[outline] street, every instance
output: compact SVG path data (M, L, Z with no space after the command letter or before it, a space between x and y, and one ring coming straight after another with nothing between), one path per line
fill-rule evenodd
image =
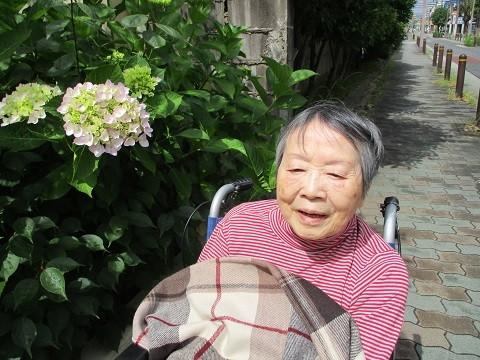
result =
M467 70L478 78L480 78L480 47L468 47L464 45L461 42L442 38L437 38L427 37L427 46L433 47L435 43L437 43L445 47L444 57L448 48L453 50L453 62L458 64L458 56L462 54L467 55ZM443 63L445 65L445 59Z

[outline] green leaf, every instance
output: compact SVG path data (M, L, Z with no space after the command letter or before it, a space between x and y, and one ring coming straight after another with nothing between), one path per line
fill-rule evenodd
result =
M74 307L75 312L81 315L93 316L99 318L97 314L100 305L99 301L95 297L89 296L77 296L71 300Z
M23 279L18 282L13 291L14 304L14 308L17 309L21 305L28 303L36 299L39 291L39 284L37 279Z
M155 228L155 226L150 218L145 214L139 212L135 212L129 211L126 216L130 224L134 226L141 227L146 227Z
M33 233L35 229L35 223L33 219L25 217L17 219L13 224L13 227L16 233L24 236L28 238L28 239L32 239Z
M143 37L146 43L153 47L155 49L161 48L162 47L166 45L166 40L162 37L161 36L150 31L147 31L143 33Z
M311 70L305 69L300 69L302 70L297 70L292 73L288 82L290 86L294 85L298 83L316 75L317 75L317 73Z
M86 194L90 197L92 197L92 192L97 182L99 162L99 160L84 146L79 147L74 145L74 157L72 165L72 177L70 181L70 184L80 191Z
M44 200L54 200L59 199L65 195L71 188L70 184L67 181L68 175L68 169L66 164L65 164L58 167L52 171L43 179L42 184L42 191L39 197Z
M58 76L63 75L74 66L76 59L75 61L75 56L73 53L69 53L62 56L57 59L53 62L53 66L48 70L47 74L51 76Z
M134 15L129 15L124 17L119 21L121 25L127 28L136 28L142 26L144 26L148 21L148 16L146 15L140 14L136 14Z
M260 100L244 96L237 101L238 105L247 110L251 112L255 115L257 116L261 116L265 114L268 110L267 106Z
M187 138L191 139L195 139L208 140L210 139L207 133L204 131L200 129L196 129L192 128L193 129L189 129L185 130L178 134L178 136Z
M16 255L22 258L29 259L30 259L32 251L33 251L33 245L30 239L22 235L15 234L10 238L9 243L9 247L11 252Z
M162 117L164 118L175 113L182 102L182 95L174 92L168 91L168 92L157 95L153 97L151 101L153 108L152 115L156 117Z
M27 351L28 355L32 358L31 348L34 341L37 335L37 330L35 325L33 321L25 317L15 320L12 331L12 339L14 343L23 349Z
M65 20L60 20L50 21L46 24L45 31L46 35L46 39L49 39L51 35L57 32L63 31L65 28L70 22L71 21L67 19Z
M12 317L10 314L6 313L0 313L0 338L11 331L12 323Z
M124 262L126 266L130 266L131 267L136 266L141 263L146 263L140 259L137 255L131 252L123 252L125 253L121 253L120 256Z
M51 267L59 269L61 272L65 273L75 269L82 265L73 259L69 257L56 257L48 262L46 265L47 268Z
M83 230L81 222L78 218L77 218L70 217L65 219L62 223L60 227L64 233L75 233Z
M235 89L235 84L227 79L214 79L214 81L218 89L225 94L231 99L233 99L235 95L236 87Z
M190 180L190 176L181 169L172 168L169 174L169 176L175 187L177 194L181 201L187 201L191 195L192 185Z
M163 24L157 23L155 23L155 26L161 31L167 35L168 35L178 40L184 41L184 39L182 35L176 30L173 28Z
M109 80L110 80L114 83L123 82L124 80L122 70L118 64L107 64L109 65L104 65L97 68L93 70L88 72L87 75L86 80L91 82L95 84L102 84Z
M68 286L69 290L79 293L83 293L95 288L99 288L99 285L90 279L82 277L72 281Z
M47 291L53 294L58 295L67 301L67 297L65 291L65 280L62 272L58 269L53 267L45 268L40 275L40 282L43 288Z
M207 106L207 111L209 112L213 112L218 111L225 108L228 104L228 102L223 96L217 95L215 95L211 97L210 101Z
M115 258L108 261L108 270L112 273L117 274L121 274L125 269L125 265L123 259L120 257L115 257Z
M93 251L100 251L105 250L104 246L103 241L99 236L92 234L86 234L88 235L84 235L79 239L84 242L85 246L89 249Z
M237 151L241 153L245 156L247 156L247 153L243 142L237 139L233 139L225 138L224 139L216 140L215 141L210 143L207 147L204 148L205 151L214 152L223 152L229 150L233 150Z
M157 173L156 172L157 166L155 159L150 151L143 148L138 147L134 147L132 153L134 157L135 158L148 170L153 174Z
M308 100L299 94L293 93L291 94L282 96L275 100L274 104L274 108L275 107L282 109L296 109L302 107L307 101Z
M10 252L9 252L3 260L1 264L0 271L0 276L3 280L7 281L11 275L15 273L17 269L20 262L20 258L14 254Z
M0 63L8 64L11 56L30 36L32 30L26 25L21 25L16 27L12 30L0 34ZM0 71L7 69L4 65L0 65Z
M56 227L55 223L49 218L45 216L37 216L39 217L34 217L32 220L34 221L35 225L36 228L40 230L45 230L49 229L54 228Z
M67 251L75 249L79 247L81 243L80 242L76 237L72 236L60 236L62 237L57 237L50 240L49 243L51 245L55 245Z
M0 127L0 148L7 148L16 151L22 151L35 149L42 145L48 141L57 142L65 138L65 133L58 124L51 124L47 121L43 121L36 124L15 123L4 127Z
M251 76L250 79L251 81L265 105L269 105L270 103L270 101L267 92L263 86L260 83L257 76Z
M209 101L210 99L210 94L208 91L202 90L198 90L192 89L194 90L187 90L181 93L185 95L186 95L203 99Z
M121 217L115 216L110 219L110 220L106 229L104 233L106 239L109 243L109 245L113 242L121 238L124 234L128 227L128 221Z

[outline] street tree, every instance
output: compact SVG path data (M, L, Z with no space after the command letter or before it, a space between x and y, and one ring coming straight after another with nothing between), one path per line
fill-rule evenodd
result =
M442 7L437 7L434 11L431 17L431 20L434 26L435 26L439 29L440 27L444 27L446 25L448 18L448 11L446 8Z

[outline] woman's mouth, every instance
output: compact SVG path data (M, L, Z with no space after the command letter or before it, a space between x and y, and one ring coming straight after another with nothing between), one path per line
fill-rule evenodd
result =
M301 222L310 225L317 225L324 221L324 219L328 216L322 213L312 212L304 210L297 210L297 212L299 216Z

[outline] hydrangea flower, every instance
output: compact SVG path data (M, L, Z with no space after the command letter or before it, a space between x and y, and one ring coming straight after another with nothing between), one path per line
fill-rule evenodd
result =
M115 50L113 50L112 54L107 56L106 59L108 61L112 64L120 64L123 60L125 56L125 54L119 51Z
M73 142L77 145L86 145L97 158L105 152L115 156L122 146L133 146L137 141L143 148L149 145L147 138L151 136L152 130L149 123L149 116L145 105L129 95L129 89L122 83L114 84L109 80L104 84L95 85L89 82L77 84L74 88L68 88L57 111L64 115L64 128L67 135L76 137Z
M27 84L21 84L10 94L5 96L0 103L0 114L1 126L6 126L27 119L27 123L37 124L39 119L45 118L46 114L43 106L54 97L61 94L60 88L36 83L29 83Z
M133 97L140 98L143 96L149 97L154 95L154 89L161 79L151 76L151 71L150 67L137 65L132 68L129 68L123 71L124 81L125 79L125 84L131 91Z

